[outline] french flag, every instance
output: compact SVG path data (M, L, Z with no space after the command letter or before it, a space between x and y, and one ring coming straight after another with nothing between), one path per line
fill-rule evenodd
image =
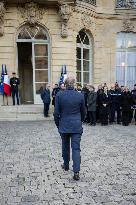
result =
M10 81L9 77L7 73L6 65L4 63L2 66L2 79L3 83L2 81L3 87L3 95L5 93L6 94L10 96L11 96L11 92Z
M62 65L61 71L61 75L59 84L64 83L67 77L67 74L66 65Z

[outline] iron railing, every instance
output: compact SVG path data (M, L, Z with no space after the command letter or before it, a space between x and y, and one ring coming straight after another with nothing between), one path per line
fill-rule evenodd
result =
M121 8L132 9L136 9L136 0L117 0L116 3L116 8Z
M77 0L83 2L96 6L96 0Z

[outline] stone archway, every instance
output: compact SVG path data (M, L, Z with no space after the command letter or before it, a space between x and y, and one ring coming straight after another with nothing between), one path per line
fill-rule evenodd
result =
M42 102L40 96L40 91L41 87L44 87L46 83L50 82L50 61L49 57L50 49L50 41L49 36L47 30L43 27L37 24L34 26L30 26L26 24L19 28L19 31L17 37L18 59L18 67L19 75L21 82L21 89L20 94L22 103L29 104L27 103L41 104Z

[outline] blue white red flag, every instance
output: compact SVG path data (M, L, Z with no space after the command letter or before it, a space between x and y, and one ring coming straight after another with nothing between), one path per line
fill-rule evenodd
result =
M6 65L4 63L2 66L1 78L0 83L0 93L2 94L6 93L4 94L11 95L10 80L7 73Z
M66 65L62 65L61 71L61 75L59 83L60 84L64 83L66 78L67 78L67 76Z

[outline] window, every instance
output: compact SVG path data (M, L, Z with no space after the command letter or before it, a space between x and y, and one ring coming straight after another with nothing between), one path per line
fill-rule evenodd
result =
M43 40L47 40L47 35L45 30L41 27L37 25L37 26L34 27L24 26L21 30L18 36L18 39L32 39Z
M117 0L116 4L116 8L121 8L132 9L136 9L136 0Z
M123 33L119 33L117 37L117 44L116 61L116 78L117 82L121 85L125 85L129 87L129 88L133 88L133 86L136 81L136 34L134 33L125 33L121 32Z
M91 79L90 74L91 76L92 64L92 43L89 38L87 34L82 30L81 30L78 35L77 38L77 84L83 85L86 84L90 83Z

